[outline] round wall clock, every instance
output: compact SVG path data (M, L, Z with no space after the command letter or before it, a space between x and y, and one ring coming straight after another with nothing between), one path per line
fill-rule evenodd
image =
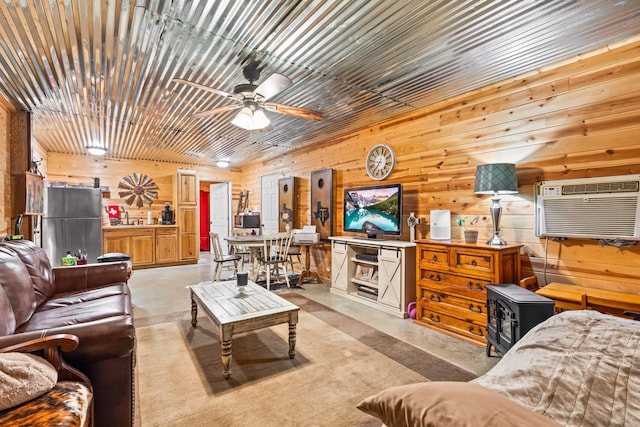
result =
M382 180L388 177L394 169L395 165L395 154L392 148L385 144L377 144L369 152L366 159L366 171L371 178L375 180Z

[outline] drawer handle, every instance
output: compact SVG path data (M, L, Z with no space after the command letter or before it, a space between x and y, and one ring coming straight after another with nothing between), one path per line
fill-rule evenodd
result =
M482 313L482 307L483 306L471 303L470 303L468 308L469 308L470 311L478 313Z
M476 283L476 289L481 290L479 291L484 291L484 286L480 283Z
M433 292L430 296L430 300L433 301L440 302L441 300L440 296L436 294L433 294Z
M473 266L477 266L477 263L475 259L471 261L471 265Z
M431 273L429 277L430 280L437 281L441 281L441 278L439 274L435 274Z
M469 281L467 285L468 287L468 288L472 290L473 288L473 282L471 281Z
M436 322L440 322L440 318L439 315L436 315L432 313L430 315L430 320Z
M483 330L481 329L483 328L477 328L477 330L475 326L469 326L468 329L469 332L476 335L483 337L485 335Z
M433 262L437 262L438 260L437 256L435 255L433 255L432 260Z

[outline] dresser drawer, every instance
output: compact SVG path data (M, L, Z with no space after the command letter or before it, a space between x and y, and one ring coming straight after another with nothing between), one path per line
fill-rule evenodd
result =
M420 270L419 283L422 286L442 290L448 293L456 294L477 300L486 301L486 296L485 285L492 284L490 280L463 276L431 270Z
M433 304L435 303L451 305L481 316L478 318L483 319L483 324L486 323L486 302L484 302L463 298L458 294L450 294L434 288L420 287L420 292L418 296L418 301L425 305L429 303Z
M418 305L417 310L417 318L419 322L439 328L473 340L477 342L485 343L486 327L486 322L482 326L470 321L463 320L447 314Z
M463 272L467 274L481 275L487 277L491 277L495 271L495 267L494 256L489 253L467 249L452 249L452 266L454 271L459 272Z
M419 261L420 265L429 268L429 266L438 266L444 268L446 271L449 267L450 262L449 255L449 251L447 248L443 248L431 247L427 246L425 247L420 247L419 252Z

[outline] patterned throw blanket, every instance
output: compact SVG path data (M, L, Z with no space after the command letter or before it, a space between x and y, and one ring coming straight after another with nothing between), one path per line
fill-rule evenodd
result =
M640 426L640 322L604 315L597 311L567 311L552 317L534 328L524 337L486 374L470 382L492 389L533 410L567 426Z

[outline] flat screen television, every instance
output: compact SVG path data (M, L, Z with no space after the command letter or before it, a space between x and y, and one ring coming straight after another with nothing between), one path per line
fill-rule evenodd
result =
M345 232L357 232L366 233L368 238L379 238L383 235L401 235L402 229L402 184L388 184L383 185L349 189L344 189L343 223Z

